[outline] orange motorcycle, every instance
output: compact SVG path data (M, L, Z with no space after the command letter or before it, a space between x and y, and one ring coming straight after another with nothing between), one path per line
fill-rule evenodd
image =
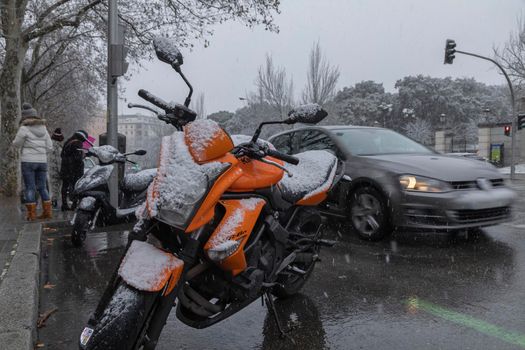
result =
M80 350L154 349L171 310L175 306L178 319L191 327L200 328L208 327L236 313L260 297L264 299L280 330L284 334L273 305L273 296L289 297L297 293L309 278L319 257L320 246L331 246L335 243L321 238L322 219L315 207L327 197L327 193L343 172L335 156L325 151L310 151L292 156L279 152L258 138L265 124L317 123L328 114L316 104L302 106L291 111L287 120L260 123L251 140L235 145L228 133L211 120L195 120L195 113L188 108L193 89L181 71L182 55L167 39L153 41L159 59L170 64L182 77L191 90L184 105L169 104L142 90L138 94L167 113L160 117L182 130L162 139L158 171L156 177L149 187L146 202L137 212L139 222L130 234L127 248L94 313L80 336Z

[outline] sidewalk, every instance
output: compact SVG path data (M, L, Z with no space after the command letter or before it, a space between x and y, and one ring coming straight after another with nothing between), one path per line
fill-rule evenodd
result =
M38 221L30 223L24 220L24 213L16 197L8 198L0 196L0 343L0 349L33 350L36 337L36 325L38 314L38 299L40 252L40 243L42 228L42 223L47 223L51 221ZM64 221L66 216L55 211L53 215L57 218L52 221Z

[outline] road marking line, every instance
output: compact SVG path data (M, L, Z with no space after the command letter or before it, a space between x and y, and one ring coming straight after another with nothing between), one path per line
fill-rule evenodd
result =
M462 313L456 312L420 299L413 297L408 299L407 303L409 310L422 310L451 322L465 326L487 335L494 337L509 343L525 348L525 335L510 331L500 327Z

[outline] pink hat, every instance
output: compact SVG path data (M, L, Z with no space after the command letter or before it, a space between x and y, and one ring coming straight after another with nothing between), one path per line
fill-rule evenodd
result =
M94 143L96 139L93 137L88 135L87 140L89 141L84 141L83 144L83 149L87 150L91 148Z

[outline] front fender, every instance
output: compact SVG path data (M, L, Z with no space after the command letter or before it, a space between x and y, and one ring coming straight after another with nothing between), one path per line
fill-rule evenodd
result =
M163 294L167 294L176 286L184 267L184 262L175 256L156 247L146 242L135 240L131 244L122 261L118 272L119 276L129 285L141 291L158 292L169 282L168 290Z

